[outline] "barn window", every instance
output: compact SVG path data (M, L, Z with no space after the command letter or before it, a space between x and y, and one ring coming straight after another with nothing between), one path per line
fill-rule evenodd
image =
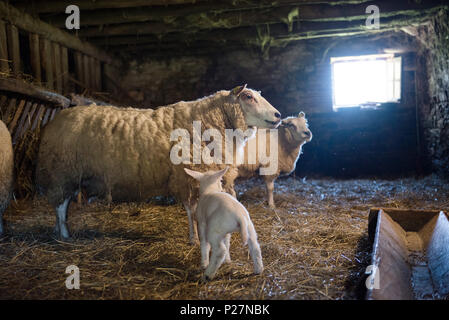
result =
M396 57L392 54L382 54L378 55L372 55L331 58L333 94L333 106L334 110L341 108L360 106L376 106L382 103L391 102L399 102L401 95L401 57Z

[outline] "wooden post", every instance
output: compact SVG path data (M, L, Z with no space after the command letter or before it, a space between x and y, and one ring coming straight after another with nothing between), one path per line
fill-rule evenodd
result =
M14 131L16 124L17 126L17 121L19 120L20 116L21 115L26 102L26 100L22 99L21 101L20 99L19 105L18 105L14 115L13 119L9 125L8 128L11 133Z
M0 72L7 73L9 73L8 56L7 44L6 27L4 21L0 20Z
M90 85L90 79L91 77L89 56L85 55L83 55L83 65L84 81L83 85L84 84L86 88L91 89L92 89Z
M22 130L31 107L32 107L32 102L28 101L26 104L26 105L24 110L20 116L20 120L17 128L13 136L13 138L12 140L14 145L17 141L17 140L23 131Z
M32 125L31 121L33 118L35 112L36 112L38 105L38 103L33 103L33 105L30 111L27 115L27 117L24 124L22 131L22 133L19 137L19 138L23 136L23 135L28 129Z
M96 90L101 91L102 89L102 82L101 65L101 61L100 61L97 59L95 59L95 86Z
M32 125L31 130L33 131L37 128L39 127L42 117L43 113L45 110L45 106L41 104L39 107L38 111Z
M62 93L62 78L61 73L62 75L61 58L60 47L58 43L53 43L53 57L54 75L56 86L56 90L58 93Z
M75 74L76 80L83 84L84 84L84 76L83 57L81 53L80 52L76 52L74 53L75 61ZM83 92L83 88L79 86L78 87L79 92Z
M13 25L8 24L8 43L9 57L11 58L12 62L12 67L13 73L17 76L19 76L21 71L20 47L19 37L19 33L17 27Z
M51 90L55 89L54 88L54 79L53 75L52 58L53 54L52 56L51 44L47 39L43 38L41 38L41 49L42 65L45 71L45 73L46 87Z
M69 67L68 54L68 50L65 46L61 46L61 51L62 71L63 91L64 95L70 91L69 84Z
M29 36L30 49L30 53L31 65L34 78L39 85L41 85L40 84L42 80L41 63L40 53L39 42L39 36L38 34L30 33Z

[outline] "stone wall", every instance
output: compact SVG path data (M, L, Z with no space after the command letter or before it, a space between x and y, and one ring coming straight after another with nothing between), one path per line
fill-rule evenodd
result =
M426 155L432 171L436 172L444 176L449 177L449 68L449 15L447 10L443 10L431 22L429 25L418 30L418 37L421 41L420 61L419 92L423 92L419 102L420 108L420 115L423 135L422 148Z
M122 78L121 84L126 90L132 105L152 108L182 100L196 99L222 89L229 89L246 82L249 87L259 90L285 116L296 114L300 111L305 111L314 135L313 141L304 147L304 155L300 161L297 173L302 176L319 175L345 177L366 176L405 175L415 171L417 154L415 75L415 55L416 45L415 38L403 32L364 37L315 39L293 43L284 48L271 48L268 57L255 50L245 49L234 51L223 51L220 55L182 56L177 58L157 59L143 56L138 59L130 60L128 71ZM332 91L330 57L383 53L388 49L403 52L402 100L399 106L382 111L355 110L340 112L332 112Z
M133 103L143 107L154 107L179 101L195 99L222 89L230 89L245 82L250 87L261 91L264 96L285 115L295 114L300 110L311 113L332 111L332 91L330 57L383 53L385 49L408 50L414 46L414 39L401 31L381 36L342 38L327 38L295 42L284 48L271 48L267 57L256 49L243 48L236 51L226 51L226 45L221 55L186 56L163 59L142 57L130 61L126 73L121 79L122 86L134 100ZM415 100L409 89L414 86L405 86L403 106L410 106ZM411 78L406 73L405 82Z

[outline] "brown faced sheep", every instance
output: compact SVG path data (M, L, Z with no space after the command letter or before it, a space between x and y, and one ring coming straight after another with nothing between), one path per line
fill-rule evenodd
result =
M57 217L56 230L61 238L69 238L69 233L66 223L68 206L71 200L81 188L89 195L116 201L141 201L157 195L172 195L183 203L188 213L190 237L192 242L196 242L197 236L192 217L198 198L198 187L185 178L184 167L195 168L223 168L226 164L212 165L183 163L177 164L172 163L172 148L179 143L173 140L171 136L175 129L185 130L190 139L187 144L189 156L194 152L191 147L192 143L196 138L192 123L201 120L202 130L213 128L225 136L225 129L240 129L244 131L250 126L270 128L277 126L280 120L280 113L272 106L256 91L247 89L245 85L230 91L220 91L210 96L194 101L187 102L183 101L153 110L96 106L71 108L62 111L48 124L43 133L39 150L36 177L37 186L47 197L50 203L56 207ZM239 174L236 167L228 171L230 176Z
M273 196L274 182L280 175L287 175L295 170L297 160L302 152L302 146L312 140L312 134L308 127L307 120L304 113L300 112L298 117L289 117L282 120L281 124L278 128L278 152L277 157L278 163L277 170L274 174L264 175L262 176L266 183L268 203L271 208L275 207ZM249 178L258 175L262 166L258 158L255 164L243 164L238 167L238 177L245 178ZM234 180L232 175L231 179L224 177L224 189L235 196L234 185ZM270 140L266 140L266 148L269 149ZM245 149L249 148L247 143ZM259 138L259 131L256 136Z
M13 185L13 151L10 133L4 123L0 120L0 238L3 234L3 213L8 206L11 198Z

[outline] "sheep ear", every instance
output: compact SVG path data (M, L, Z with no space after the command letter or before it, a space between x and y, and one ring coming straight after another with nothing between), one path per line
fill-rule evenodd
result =
M184 167L184 171L189 175L194 178L194 179L199 180L204 176L203 173L195 171L185 168Z
M215 179L219 179L228 171L229 167L227 165L227 167L213 174L213 176Z
M242 85L244 86L238 86L231 90L231 94L237 97L238 96L239 96L241 92L245 89L246 89L247 85L247 84Z
M298 115L299 118L304 117L305 117L305 114L302 110Z

